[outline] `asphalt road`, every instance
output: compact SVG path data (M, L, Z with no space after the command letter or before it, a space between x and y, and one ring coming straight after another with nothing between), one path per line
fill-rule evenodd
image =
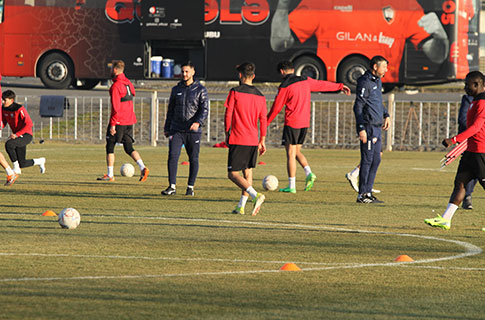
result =
M4 77L1 82L2 90L11 89L18 95L26 96L47 95L59 95L83 97L105 97L109 95L107 86L98 85L95 89L89 90L63 89L65 90L50 89L45 88L39 79L35 78L26 78ZM393 92L397 101L432 101L453 102L460 101L463 94L460 83L456 83L449 85L443 86L443 89L433 89L437 92L422 93L418 93L416 89L413 95L408 92L396 90ZM156 88L160 97L168 97L170 93L170 88L176 84L176 81L157 82L143 81L136 81L135 85L138 97L149 97L152 91ZM216 99L225 99L232 84L221 83L217 82L208 82L207 86L210 92L209 97ZM311 98L317 101L322 100L354 100L356 95L346 96L342 94L316 93ZM273 99L275 94L276 89L266 89L265 92L267 99ZM384 99L387 99L387 95L384 95ZM276 84L273 88L277 88ZM211 93L212 89L215 93Z

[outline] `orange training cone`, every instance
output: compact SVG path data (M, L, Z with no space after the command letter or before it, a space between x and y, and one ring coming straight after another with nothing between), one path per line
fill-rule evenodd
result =
M407 255L400 255L393 261L398 262L412 262L415 260L413 259Z
M42 215L43 216L57 216L57 214L51 210L49 210L45 211Z
M189 162L187 161L183 161L182 160L181 165L189 165Z
M302 269L295 264L293 263L285 263L280 269L280 270L287 271L302 271Z
M266 165L266 163L262 161L258 162L258 165Z

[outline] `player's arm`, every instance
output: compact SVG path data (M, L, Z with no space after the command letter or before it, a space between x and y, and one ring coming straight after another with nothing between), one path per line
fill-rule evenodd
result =
M278 52L283 52L292 47L295 41L291 33L288 15L289 15L289 8L290 0L279 0L271 23L271 31L270 44L273 51Z
M206 119L207 119L208 113L208 103L209 105L208 97L208 93L206 88L204 87L199 94L198 105L198 109L194 118L194 121L190 128L191 131L195 131L198 130L199 126L205 125L204 124Z
M366 81L358 81L356 92L356 97L353 109L356 121L356 130L360 140L364 143L368 142L367 141L367 136L364 125L364 118L363 111L370 92L367 85Z
M22 127L16 132L15 133L16 137L21 136L27 132L32 128L33 124L33 123L25 107L21 107L19 110L19 116L21 121L18 122L22 124Z
M113 85L110 96L111 100L112 110L111 112L110 123L109 123L111 127L115 127L119 122L118 114L121 112L121 99L120 86L114 85Z
M267 116L267 125L269 125L274 119L277 115L282 109L286 102L288 92L287 88L280 88L275 99L271 108Z
M384 123L382 127L383 130L387 130L389 129L391 124L390 117L390 116L387 109L382 102L383 117L384 121Z
M167 138L169 136L171 123L173 116L175 105L175 89L176 88L172 89L171 94L169 100L169 105L168 103L166 118L164 126L164 134Z
M342 83L337 83L328 81L320 80L316 80L312 78L307 78L306 82L307 81L309 82L310 86L312 92L334 92L341 91L347 95L350 95L351 91L350 88L349 88Z
M469 138L479 132L484 124L485 124L485 100L480 100L479 99L478 104L477 116L475 120L466 130L459 134L449 139L445 139L445 141L448 140L448 146L457 143L459 143Z
M265 154L266 150L265 140L267 132L267 128L266 103L266 99L264 98L262 99L261 100L261 104L259 117L259 121L260 125L259 124L260 133L260 137L258 145L259 156Z
M225 110L224 122L225 134L225 141L228 146L229 144L229 139L233 116L235 100L234 93L236 92L232 89L231 89L224 105L226 109Z

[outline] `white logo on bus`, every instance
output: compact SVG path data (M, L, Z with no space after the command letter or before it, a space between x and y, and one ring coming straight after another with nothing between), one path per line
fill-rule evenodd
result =
M391 48L396 39L385 35L381 32L377 35L369 33L364 33L338 32L336 35L337 40L342 41L354 41L371 42L375 42L387 45Z

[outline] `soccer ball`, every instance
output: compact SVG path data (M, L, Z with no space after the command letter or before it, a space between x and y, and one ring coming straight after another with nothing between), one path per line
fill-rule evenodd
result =
M121 175L127 177L131 177L134 175L135 171L135 169L133 165L129 163L126 163L121 166L120 171Z
M59 213L58 217L58 221L61 227L63 228L70 229L74 229L78 227L80 223L81 218L79 213L76 209L72 208L65 208Z
M265 190L273 191L277 189L278 187L278 179L273 175L269 175L265 176L262 182L262 185Z

